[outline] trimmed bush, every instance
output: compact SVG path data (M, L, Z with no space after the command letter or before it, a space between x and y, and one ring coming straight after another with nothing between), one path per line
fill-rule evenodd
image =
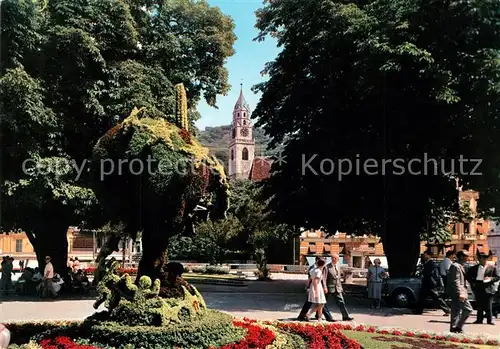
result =
M154 326L126 326L111 322L93 325L90 330L90 341L97 343L104 343L109 346L114 346L121 349L128 347L148 349L167 348L181 347L179 348L202 349L207 348L212 346L217 347L240 341L245 335L244 329L233 327L233 320L230 315L211 310L208 310L206 315L201 319L179 324L158 327Z
M193 267L192 270L193 273L201 274L205 274L206 270L206 268L204 267Z
M205 274L212 275L220 275L229 274L229 269L222 267L211 266L207 266L205 270Z

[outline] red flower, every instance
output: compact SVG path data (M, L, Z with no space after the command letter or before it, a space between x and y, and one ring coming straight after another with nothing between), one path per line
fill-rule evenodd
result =
M449 340L447 341L458 343L456 342L460 342L461 341L457 338L455 337L451 337L447 339Z
M392 335L399 336L403 335L401 334L403 333L397 330L393 330L392 333Z
M428 334L426 333L421 333L419 336L420 338L429 339L432 337Z
M499 345L499 341L495 340L488 340L486 343L486 345L494 346L498 346Z
M44 349L100 349L94 346L76 344L71 338L67 337L57 337L54 339L45 339L40 342L41 347Z
M236 320L232 322L235 326L240 327L247 329L247 334L245 338L241 341L233 344L229 344L219 348L220 349L236 349L259 348L264 348L269 345L275 340L275 336L273 332L267 328L263 328L256 324L256 320L245 319L241 321Z
M376 328L374 327L369 327L366 331L369 333L374 333L376 332Z
M415 333L407 331L407 332L404 333L404 336L409 337L415 337Z
M317 326L305 324L299 324L295 323L291 324L287 324L279 323L277 326L280 330L296 334L305 339L309 349L323 349L327 348L342 349L346 348L353 349L360 349L361 347L359 343L348 338L341 332L342 326L334 325L317 325Z
M483 345L485 344L483 340L479 338L475 339L473 342L474 344Z

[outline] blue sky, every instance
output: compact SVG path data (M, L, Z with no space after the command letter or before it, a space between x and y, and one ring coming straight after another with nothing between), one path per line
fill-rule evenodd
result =
M202 118L195 123L199 129L203 129L207 126L214 126L230 124L232 119L232 111L240 91L240 84L243 83L243 88L246 99L253 111L260 97L260 96L251 92L250 87L260 82L265 81L266 77L260 75L266 62L271 61L275 58L279 51L276 45L276 41L269 38L262 42L257 42L251 41L257 36L258 32L254 26L255 22L255 11L262 6L262 0L207 0L210 5L219 7L223 13L232 17L235 23L235 33L238 38L234 46L236 53L227 61L226 66L229 72L229 81L231 88L227 96L217 96L217 103L219 109L211 108L202 100L197 106Z

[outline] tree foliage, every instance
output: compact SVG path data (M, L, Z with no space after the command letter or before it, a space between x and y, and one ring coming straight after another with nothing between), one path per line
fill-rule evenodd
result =
M0 107L2 145L6 147L2 155L2 211L1 224L3 230L21 229L26 231L42 264L45 254L53 255L57 271L66 270L66 228L83 220L96 228L108 221L97 204L93 191L89 189L89 163L94 145L101 135L129 115L133 108L146 107L156 117L175 121L175 84L183 83L187 88L188 116L199 117L195 105L202 96L214 106L217 95L226 93L229 88L225 60L234 53L233 46L235 39L233 21L216 8L194 0L153 1L141 0L65 0L44 2L44 6L37 6L38 1L4 0L1 4L1 27L0 88ZM29 172L22 165L29 158Z
M412 271L419 253L420 233L425 230L431 209L458 211L456 177L464 189L471 188L481 192L481 207L487 209L498 204L499 192L500 140L497 136L499 128L500 73L500 2L482 0L464 1L389 0L357 1L315 0L272 0L258 12L259 41L268 36L276 37L283 50L266 68L270 80L255 87L264 94L253 115L271 138L271 145L284 144L284 163L273 163L273 175L267 184L267 195L272 198L271 206L279 220L307 228L323 228L329 232L380 232L392 275L401 277ZM479 170L471 159L483 159ZM418 163L409 171L412 159L421 159ZM425 159L436 159L435 165Z

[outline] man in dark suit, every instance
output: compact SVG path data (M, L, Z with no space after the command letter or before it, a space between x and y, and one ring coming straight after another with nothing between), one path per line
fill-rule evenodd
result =
M482 324L485 316L488 324L494 325L493 318L493 313L492 309L493 305L493 297L497 291L498 287L497 283L500 279L497 274L495 266L491 265L487 265L487 261L491 256L491 250L489 255L477 251L477 257L479 263L469 268L467 275L467 279L470 283L475 296L477 307L477 318L474 324Z
M308 321L307 314L309 311L312 304L309 300L306 300L300 313L297 320L302 321ZM326 303L323 308L323 314L325 317L326 321L330 322L334 321ZM326 295L327 294L326 279L326 267L323 270L323 277L321 281ZM308 271L308 275L310 276L311 271L317 266L317 262L322 258L316 256L316 263L309 267ZM312 279L309 277L309 286L310 288ZM316 319L319 320L318 311L316 314Z
M435 262L431 259L433 255L432 251L428 250L423 253L421 258L423 266L422 274L423 274L421 287L418 302L414 314L422 315L426 304L427 298L430 297L439 304L439 306L444 312L445 317L450 314L450 309L440 295L438 290L443 286L441 276L438 268Z
M450 296L452 300L451 306L450 327L450 331L454 333L463 333L463 327L466 321L473 309L468 299L468 284L464 264L468 261L469 255L467 251L459 251L456 256L456 261L451 266L447 277L446 294Z

